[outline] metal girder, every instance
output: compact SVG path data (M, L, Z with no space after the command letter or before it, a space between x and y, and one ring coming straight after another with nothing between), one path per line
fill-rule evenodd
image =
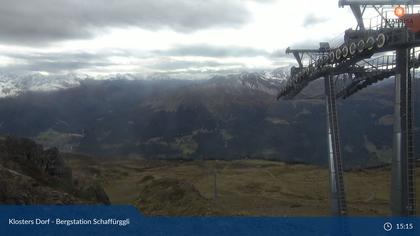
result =
M385 46L374 48L371 50L366 49L361 52L357 52L353 55L347 58L338 60L334 59L321 67L299 67L299 69L292 71L294 72L288 83L278 95L278 99L284 96L289 99L295 96L306 86L312 81L327 75L337 75L352 72L348 70L359 61L369 58L374 54L389 51L393 51L404 48L420 46L420 35L411 33L406 28L396 28L398 29L372 30L360 30L356 31L352 30L347 30L345 36L348 40L357 42L361 40L365 41L370 37L381 34L383 34L387 40ZM334 52L335 49L331 49L329 53ZM325 54L320 53L319 56L325 56ZM290 54L293 50L288 49ZM316 52L321 50L310 50Z
M356 62L366 58L370 58L374 53L363 53L352 58L334 67L325 67L321 69L316 70L311 74L307 76L301 78L293 77L288 81L294 85L285 86L287 87L277 95L277 100L284 96L289 99L294 97L307 86L310 82L325 76L328 75L337 75L347 73L347 70L353 66Z
M350 5L350 7L352 11L354 16L355 16L359 29L364 30L365 28L363 20L363 13L361 9L360 5Z
M329 169L330 183L330 198L332 214L335 216L342 216L347 214L346 200L345 197L342 161L341 154L341 145L339 135L337 112L336 102L335 95L335 88L334 81L331 75L324 78L325 82L325 99L327 118L327 132L328 154Z
M387 5L391 6L396 5L415 5L420 4L420 0L339 0L339 7L342 7L352 5Z
M340 96L347 97L365 87L382 79L395 75L394 138L392 165L391 192L391 206L392 214L398 216L415 216L415 168L413 124L413 114L412 79L410 75L410 68L420 66L419 60L410 57L410 49L420 45L420 33L412 33L406 28L382 28L376 31L372 30L365 30L362 17L364 9L369 5L373 6L382 5L420 5L420 0L394 0L390 1L378 0L339 0L340 8L349 4L358 22L358 30L345 35L345 44L337 48L330 50L327 58L323 55L318 61L305 68L302 64L302 58L297 50L293 52L288 48L287 52L293 53L297 59L300 67L292 76L278 95L277 100L281 97L292 98L302 91L311 81L324 77L327 115L327 133L331 201L333 215L346 215L347 211L345 199L342 164L339 138L336 105L336 98ZM395 67L388 68L388 59L385 67L378 62L376 66L370 62L356 70L356 63L370 57L376 52L396 51ZM353 73L359 77L337 94L335 90L335 84L333 80L333 74ZM375 32L379 33L376 40L372 40ZM341 56L342 49L347 49L345 56ZM376 7L374 9L383 17ZM358 46L354 46L357 40Z
M345 99L349 97L355 93L367 87L372 84L389 77L393 75L395 75L395 71L396 70L393 69L389 70L380 70L373 72L366 72L359 75L358 75L352 83L343 89L336 93L336 98L341 98Z
M297 52L293 52L293 54L298 63L300 68L304 67L303 66L302 61L302 55L301 55Z
M415 170L415 165L413 133L413 115L412 111L413 107L412 100L412 88L411 84L412 80L409 67L409 49L401 49L397 51L397 74L395 78L395 102L394 125L394 145L393 149L394 153L392 161L391 196L391 206L392 214L396 216L411 216L415 215L415 196L414 187L415 178L414 174Z
M349 97L355 93L367 87L372 84L382 80L388 78L397 74L397 68L391 69L380 69L370 72L364 72L357 75L353 82L344 88L337 92L336 97L345 99ZM418 68L420 65L420 60L417 58L411 58L409 65L409 68ZM357 74L356 71L350 71L350 73Z
M295 52L300 53L319 53L324 52L318 49L291 49L289 46L286 50L286 52L287 54Z
M289 46L286 50L286 54L293 54L299 66L299 68L303 68L304 67L302 61L304 55L306 54L312 57L311 55L314 54L319 54L323 52L321 49L291 49Z

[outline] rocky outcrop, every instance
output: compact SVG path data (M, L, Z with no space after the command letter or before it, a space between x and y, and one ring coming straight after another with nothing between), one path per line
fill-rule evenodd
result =
M36 180L31 177L27 176L15 171L0 166L0 203L3 204L64 204L81 203L85 202L65 192L54 189L48 186L42 185Z
M91 180L84 179L80 179L76 178L73 182L75 191L75 194L81 198L92 201L96 201L101 203L108 204L110 203L108 196L100 184Z
M5 137L7 138L0 138L0 203L7 204L60 204L83 203L96 203L109 204L109 200L102 187L98 184L88 180L78 180L73 178L71 168L67 166L58 149L54 148L44 150L42 146L29 139L21 138Z
M6 167L8 167L17 171L23 172L36 179L44 179L53 178L58 180L67 184L71 183L72 178L71 169L65 165L64 159L59 154L58 150L55 148L44 150L42 146L29 139L23 138L18 138L6 137L0 143L0 162Z

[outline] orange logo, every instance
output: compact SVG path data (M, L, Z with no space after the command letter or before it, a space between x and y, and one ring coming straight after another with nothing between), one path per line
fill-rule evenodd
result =
M405 9L403 7L399 6L394 9L394 13L396 16L401 18L402 17L405 15Z

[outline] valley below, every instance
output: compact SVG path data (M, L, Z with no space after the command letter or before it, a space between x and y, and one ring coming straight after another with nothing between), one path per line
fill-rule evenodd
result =
M275 161L255 160L236 160L232 161L200 160L187 161L175 160L136 160L125 159L101 160L85 156L65 155L66 160L76 176L85 176L101 183L112 204L128 204L136 206L143 214L157 216L326 216L330 215L328 169L318 166L302 164L289 164ZM390 166L384 166L376 168L351 170L345 172L346 195L349 215L358 216L386 216L391 214L389 209L390 173ZM420 172L416 173L416 182L420 181ZM417 212L420 212L419 204L417 202ZM416 196L420 195L418 187Z
M4 177L0 182L0 202L11 204L132 204L146 215L187 216L330 216L325 111L323 99L302 99L276 101L275 97L286 78L281 69L267 73L244 73L213 77L205 80L165 79L134 79L129 76L120 76L103 80L77 78L70 76L57 80L52 77L5 77L0 82L8 92L0 100L0 140L0 175ZM369 88L344 101L337 101L346 193L349 215L389 216L390 167L393 144L393 106L394 92L392 80ZM313 96L323 94L323 83L314 81L302 93ZM414 149L420 147L419 116L414 116ZM57 89L45 90L50 80L58 82ZM419 100L415 98L413 107L420 107ZM420 91L420 83L414 83L415 91Z

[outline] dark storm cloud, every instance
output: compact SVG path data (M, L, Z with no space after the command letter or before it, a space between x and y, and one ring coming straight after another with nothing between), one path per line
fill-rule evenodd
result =
M312 13L310 14L305 16L303 23L303 25L305 28L313 26L328 21L328 19L324 17L316 16L316 15Z
M0 7L0 41L15 44L43 44L55 41L88 38L111 27L138 27L150 30L157 30L167 28L182 32L188 32L215 27L236 27L247 23L251 18L251 14L244 4L244 0L117 0L39 0L2 0ZM261 3L273 2L270 0L245 0L249 1L257 1Z
M191 56L214 57L249 57L264 56L268 56L270 53L264 50L247 47L223 46L199 45L180 45L168 50L162 51L155 51L156 55L173 56Z

